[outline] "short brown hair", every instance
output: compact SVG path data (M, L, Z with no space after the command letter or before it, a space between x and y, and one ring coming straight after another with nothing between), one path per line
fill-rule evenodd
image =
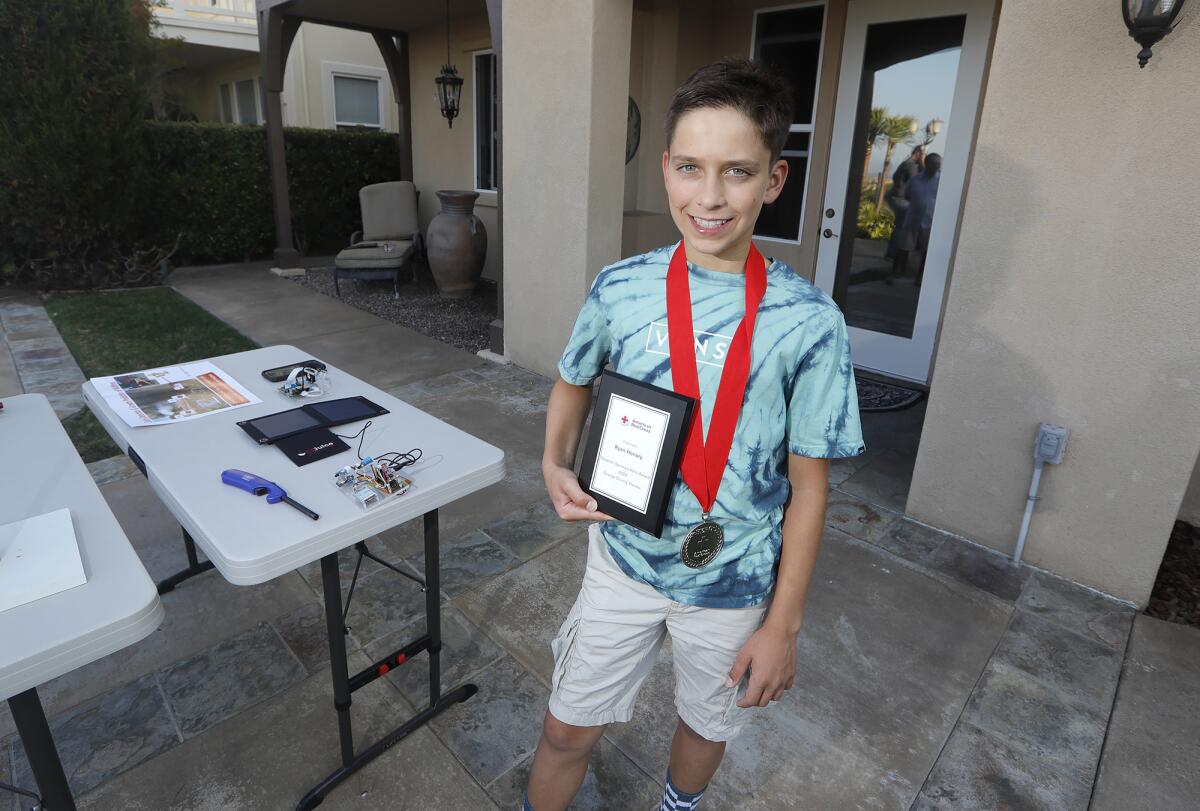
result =
M792 89L787 81L761 64L744 58L726 58L698 69L675 91L667 112L665 122L668 150L678 121L687 113L697 109L729 108L742 113L754 123L771 154L772 161L779 159L792 122Z

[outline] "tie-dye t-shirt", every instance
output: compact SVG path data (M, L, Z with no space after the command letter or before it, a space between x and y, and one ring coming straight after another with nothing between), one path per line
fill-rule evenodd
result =
M602 532L617 562L627 574L680 603L708 607L743 607L761 603L773 590L781 543L782 512L790 490L787 475L788 453L811 457L837 458L857 455L864 450L848 337L843 315L829 296L779 261L770 260L767 269L768 285L758 311L752 343L751 369L733 443L711 516L725 531L725 546L705 568L691 569L680 559L680 545L687 532L702 521L702 507L680 476L671 493L661 540L616 520L602 523ZM589 385L611 361L614 371L666 389L672 389L666 307L666 274L675 245L618 262L604 269L594 281L557 370L565 381L575 385ZM707 434L723 364L732 336L745 311L744 275L708 270L688 264L704 430Z

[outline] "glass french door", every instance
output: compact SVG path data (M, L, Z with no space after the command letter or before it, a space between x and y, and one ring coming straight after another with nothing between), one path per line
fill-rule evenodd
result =
M844 313L851 335L855 366L919 383L927 383L971 145L995 0L849 0L816 270L816 284L831 294Z

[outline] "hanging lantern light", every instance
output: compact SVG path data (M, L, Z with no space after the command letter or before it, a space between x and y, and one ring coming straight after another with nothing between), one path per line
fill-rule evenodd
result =
M1122 0L1123 17L1131 35L1142 47L1138 57L1140 67L1144 68L1152 55L1152 46L1173 30L1175 21L1183 6L1185 0Z
M464 80L458 74L456 66L450 63L450 25L449 0L446 0L446 22L447 60L435 80L441 113L448 121L449 127L452 128L454 119L458 114L462 87Z

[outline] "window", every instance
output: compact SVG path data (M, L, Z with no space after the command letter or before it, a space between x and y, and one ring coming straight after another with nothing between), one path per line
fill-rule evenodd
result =
M781 156L789 164L789 176L781 195L774 203L764 206L754 229L755 235L794 241L798 240L805 202L809 153L819 73L824 13L824 4L810 4L784 10L756 13L754 25L753 58L764 63L788 79L794 89L793 120L788 138Z
M230 123L234 120L233 112L231 86L228 83L219 85L220 121Z
M332 80L334 103L334 125L339 130L360 127L375 129L382 129L380 94L380 81L375 78L334 74Z
M257 79L252 78L219 84L219 115L222 122L257 125L263 121L261 113Z
M497 129L498 97L497 61L494 51L478 52L474 57L475 148L475 187L479 190L496 190L496 161L498 137Z

